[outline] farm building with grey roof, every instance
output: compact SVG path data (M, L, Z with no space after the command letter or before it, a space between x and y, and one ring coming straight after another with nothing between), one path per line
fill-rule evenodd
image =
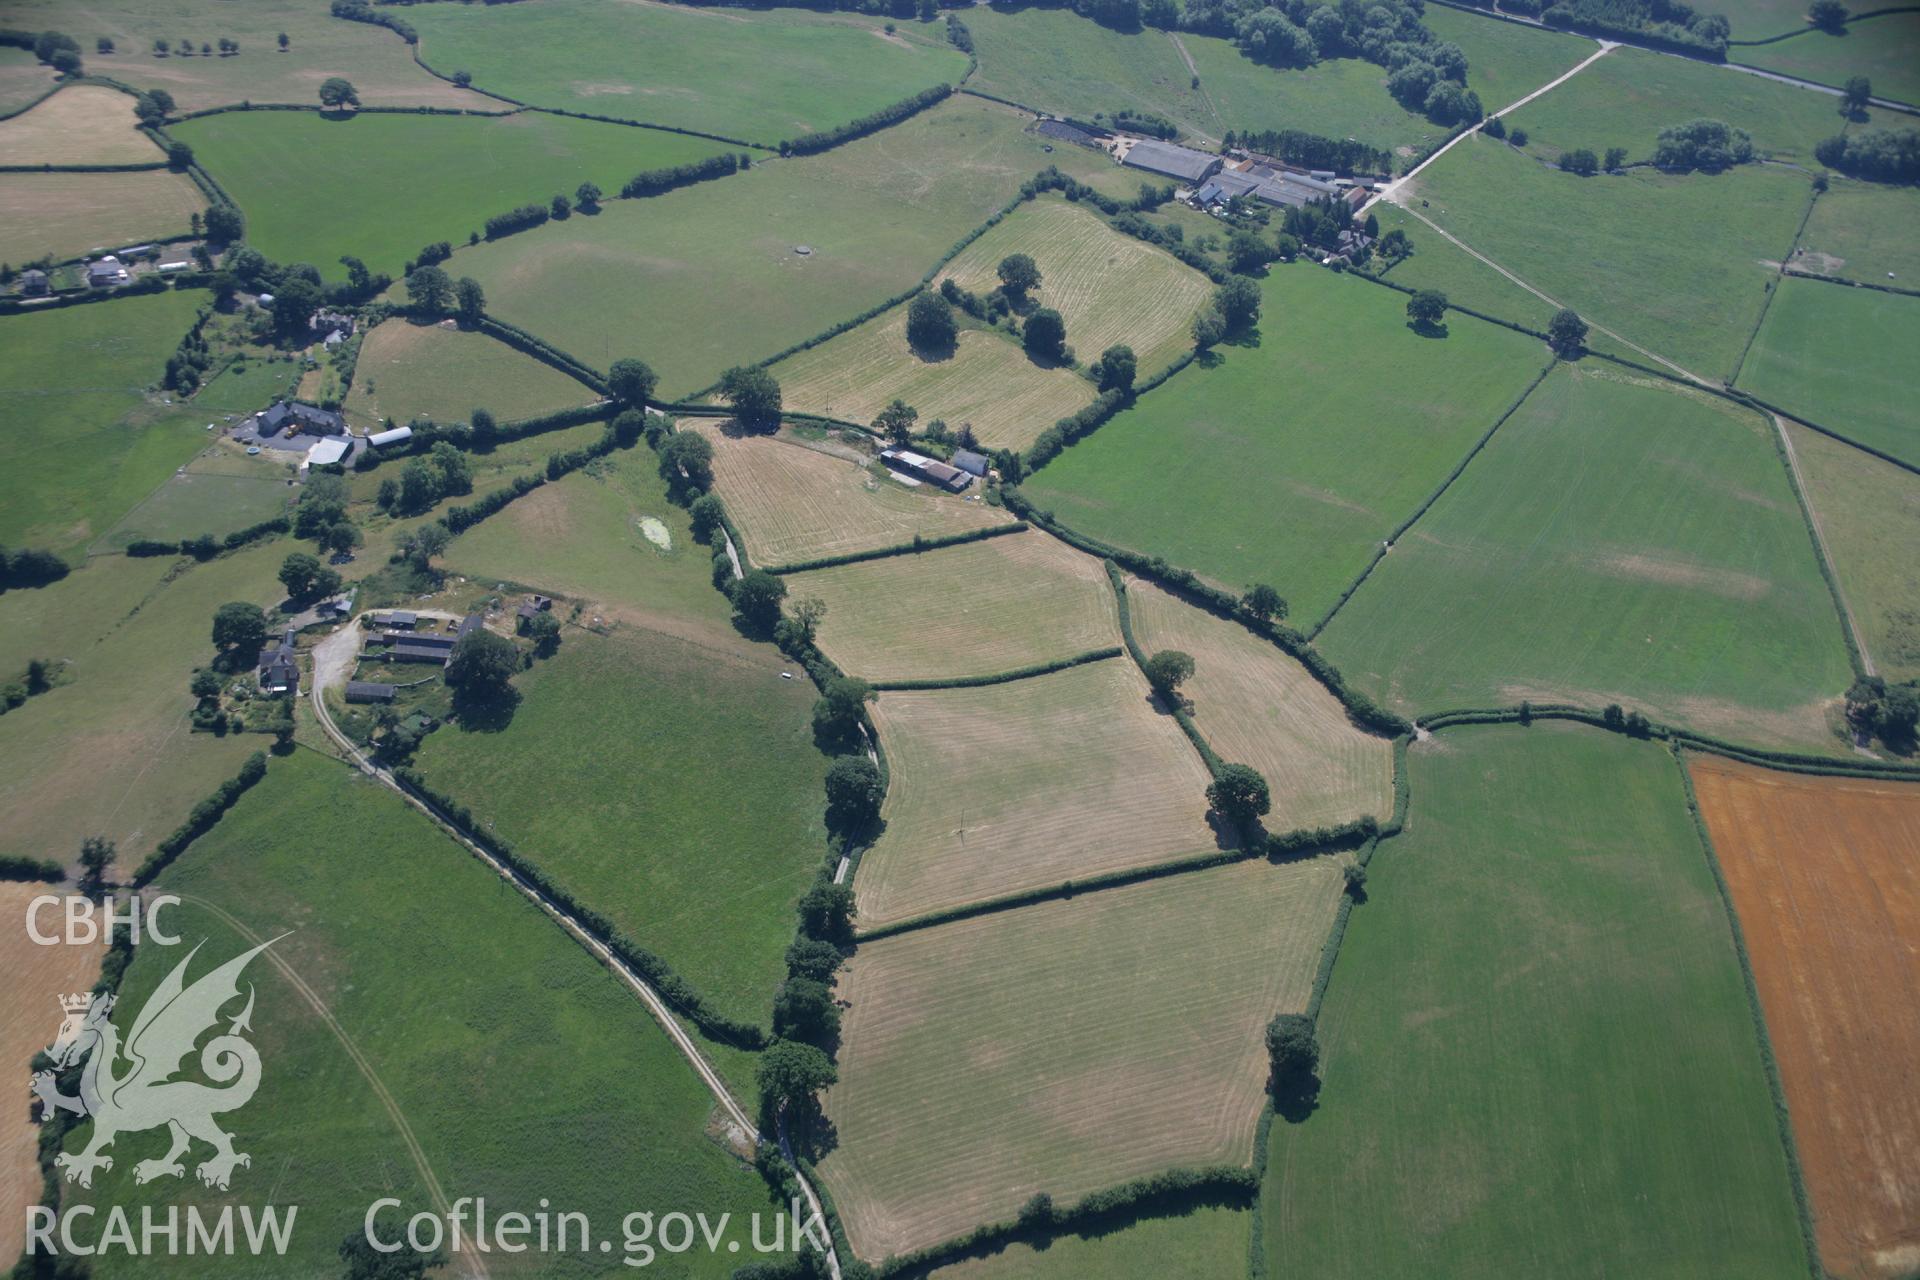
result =
M1189 183L1201 182L1216 173L1224 163L1223 158L1174 144L1149 139L1137 141L1129 148L1122 162L1126 166L1140 169Z

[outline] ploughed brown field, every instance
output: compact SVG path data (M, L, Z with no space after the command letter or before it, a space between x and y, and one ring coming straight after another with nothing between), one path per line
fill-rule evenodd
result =
M1689 759L1696 793L1740 919L1793 1121L1794 1136L1812 1204L1822 1263L1829 1274L1854 1280L1891 1280L1920 1272L1920 1090L1914 1086L1920 1057L1920 785L1781 773L1708 756Z

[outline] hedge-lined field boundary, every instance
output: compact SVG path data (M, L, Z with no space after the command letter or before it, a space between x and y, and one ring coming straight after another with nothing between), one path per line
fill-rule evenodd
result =
M1826 1273L1820 1262L1811 1204L1794 1138L1784 1084L1770 1036L1738 911L1699 804L1682 749L1671 744L1668 751L1676 766L1690 819L1719 895L1742 976L1757 1043L1770 1088L1780 1139L1784 1150L1799 1225L1808 1262L1810 1280L1822 1280Z
M224 782L192 809L185 821L171 833L160 841L135 872L131 883L134 888L144 888L196 840L211 830L239 799L266 775L267 761L264 752L254 752L244 763L236 775Z
M1781 257L1772 277L1767 281L1763 303L1735 362L1723 381L1724 386L1732 389L1744 367L1745 362L1777 296L1779 280L1785 275L1785 264L1792 259L1824 189L1819 182L1811 184L1809 199L1786 251Z
M489 314L483 314L477 326L479 331L571 377L602 396L610 395L610 389L603 375L571 355L516 325L501 320Z
M212 544L222 550L234 550L255 541L289 532L292 526L289 518L282 516L268 519L229 533ZM201 539L165 540L139 538L130 542L123 551L125 555L136 558L181 554L190 554L203 559L195 545L205 546ZM212 542L214 536L207 534L201 537Z
M65 879L65 870L58 862L22 855L0 855L0 881L37 881L55 883Z
M1003 672L975 676L871 681L869 686L878 692L899 692L973 688L1010 683L1054 673L1083 665L1123 657L1124 650L1119 646L1110 646Z
M1844 287L1862 289L1909 297L1920 297L1920 290L1904 288L1875 282L1825 275L1807 271L1788 265L1783 265L1780 275Z
M1139 672L1145 677L1148 657L1138 643L1132 627L1126 584L1117 564L1110 558L1103 562L1116 603L1119 624L1125 648ZM1199 756L1213 779L1218 781L1225 762L1200 732L1178 696L1164 697L1155 690L1155 696L1168 711Z
M1810 501L1801 486L1794 459L1790 455L1783 424L1768 432L1788 485L1795 498L1818 570L1828 590L1852 670L1856 678L1865 677L1867 671L1851 614L1837 576L1828 558L1823 537Z
M766 567L766 571L780 576L930 551L1027 531L1030 527L1024 520L1009 524L994 526L962 533L932 538L917 536L910 542L879 548Z

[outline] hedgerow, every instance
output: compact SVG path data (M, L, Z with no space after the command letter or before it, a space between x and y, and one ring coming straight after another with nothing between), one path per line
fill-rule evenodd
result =
M622 186L621 197L633 199L653 197L681 187L732 175L741 169L741 158L733 153L725 153L697 161L640 172Z
M183 823L160 842L136 871L132 882L135 888L145 887L195 840L209 831L242 795L266 775L267 761L264 752L254 752L243 764L238 773L197 804Z
M965 677L916 679L870 682L875 691L921 691L981 687L1012 682L1052 673L1089 663L1121 657L1124 651L1121 647L1114 646L1094 650L1005 672Z
M945 100L952 92L952 86L942 83L855 120L827 130L809 133L781 142L779 148L780 154L799 156L816 154L868 135L903 121Z
M928 551L1026 531L1030 526L1023 520L1004 525L998 525L957 534L931 538L918 535L910 542L873 549L766 567L768 572L784 575Z

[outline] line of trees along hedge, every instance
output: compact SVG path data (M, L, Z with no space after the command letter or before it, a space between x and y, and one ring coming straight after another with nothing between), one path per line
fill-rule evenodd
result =
M1223 141L1223 148L1239 147L1311 168L1328 169L1350 174L1355 173L1384 175L1392 173L1392 155L1388 152L1350 139L1337 140L1299 130L1266 130L1228 131Z
M571 376L603 396L610 392L603 375L571 354L517 326L488 315L483 315L478 326L480 331Z
M632 178L622 187L621 194L623 198L646 198L663 194L677 188L732 175L742 169L742 157L733 153L725 153L696 161L674 166L643 171Z
M149 557L180 554L188 554L202 560L210 559L222 550L233 550L259 540L288 532L292 526L286 517L273 517L216 539L213 534L203 534L199 538L174 541L139 538L126 545L125 554L131 557Z
M804 156L825 151L899 123L944 100L952 93L952 86L942 83L855 120L827 130L805 134L781 142L779 150L782 155Z
M920 691L980 687L1014 682L1048 674L1087 664L1122 657L1124 649L1114 646L1084 652L1079 654L1004 672L964 677L874 681L871 687L878 691Z
M65 879L65 871L59 863L20 855L0 855L0 880L58 882Z
M471 426L461 423L438 423L428 419L415 419L409 424L414 434L403 446L389 446L377 452L369 451L362 454L363 461L356 462L356 469L363 472L372 471L392 461L428 453L435 443L447 442L464 451L475 451L485 444L501 444L606 419L612 416L616 406L609 404L593 404L504 423L497 423L487 441L477 439Z
M550 206L542 203L529 203L490 217L484 223L484 238L490 241L544 224L551 217Z
M222 784L197 804L183 823L160 842L135 873L132 884L137 888L145 887L196 839L210 831L241 796L266 775L267 761L264 752L255 752L245 761L236 775Z
M767 567L767 571L776 574L788 574L898 556L980 541L995 537L1026 531L1031 527L1022 520L1011 523L932 539L917 536L910 542L874 549Z
M1697 58L1725 62L1730 27L1724 17L1697 13L1689 6L1676 0L1557 0L1540 14L1541 21L1551 26L1595 37L1615 38Z
M411 24L393 14L378 11L364 0L332 0L329 13L336 18L385 27L395 32L409 45L417 45L418 34Z
M410 792L439 811L457 827L466 838L490 852L535 891L565 911L651 984L668 1004L698 1026L710 1038L748 1050L760 1050L767 1042L767 1032L757 1025L731 1018L713 1009L703 994L658 956L632 941L596 910L582 902L502 837L484 829L461 803L434 790L416 771L403 765L393 770L393 776Z
M0 173L89 173L144 172L167 168L169 162L163 159L150 162L110 164L55 164L50 162L24 165L0 164Z

